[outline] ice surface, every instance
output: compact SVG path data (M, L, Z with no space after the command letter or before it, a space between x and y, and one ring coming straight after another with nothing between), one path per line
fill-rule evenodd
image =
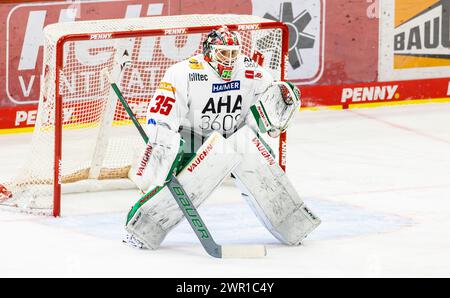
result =
M170 233L159 250L153 251L132 249L122 244L123 226L127 211L136 199L135 190L69 195L63 198L63 216L57 219L0 211L0 277L21 276L118 276L151 277L347 277L352 276L414 277L431 276L450 277L450 137L450 103L335 111L301 111L288 133L288 175L305 201L324 222L298 247L287 247L280 244L259 222L232 184L228 183L215 192L199 210L217 242L224 244L265 244L269 254L263 259L213 259L206 254L185 220ZM0 182L18 172L30 138L29 134L0 135Z

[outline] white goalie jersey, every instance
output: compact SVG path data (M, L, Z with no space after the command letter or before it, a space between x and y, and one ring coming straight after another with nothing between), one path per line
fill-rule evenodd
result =
M171 66L166 72L149 104L147 112L147 122L149 129L155 124L166 126L173 131L177 132L180 127L189 128L196 133L205 136L215 130L226 137L234 133L240 125L246 121L242 118L249 112L250 107L269 86L273 81L271 74L248 57L242 55L237 60L230 78L225 82L217 73L204 59L203 53L191 58Z

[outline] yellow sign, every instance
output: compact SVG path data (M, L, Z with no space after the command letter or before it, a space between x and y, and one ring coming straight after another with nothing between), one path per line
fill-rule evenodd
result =
M450 0L395 0L395 19L394 42L394 69L402 69L426 67L435 67L450 66L450 24Z

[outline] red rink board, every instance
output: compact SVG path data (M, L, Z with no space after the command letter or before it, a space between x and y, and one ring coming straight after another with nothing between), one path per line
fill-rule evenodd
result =
M345 108L352 104L392 102L410 100L435 99L450 97L450 78L445 78L441 79L416 80L404 81L384 82L362 83L340 85L318 86L302 86L302 95L308 99L303 102L303 106L310 107L319 105L332 106L341 106Z
M323 9L316 15L312 14L310 23L305 23L305 32L314 37L314 42L320 45L320 52L315 54L321 57L320 73L314 76L313 81L297 77L299 73L291 69L288 73L288 79L298 83L302 90L303 105L309 107L320 105L346 107L350 104L360 103L401 101L415 99L441 98L450 96L449 78L377 83L378 67L378 34L380 22L374 11L376 1L356 0L335 0L331 1L319 0L291 1L273 0L272 11L265 10L269 2L245 0L229 0L225 6L220 0L193 0L181 1L159 0L136 0L132 1L70 2L51 1L35 3L0 3L0 17L4 30L0 31L0 38L4 46L0 47L0 124L0 128L16 128L33 126L35 120L39 88L43 47L38 37L39 31L43 26L60 21L66 21L72 18L79 20L111 19L129 17L142 17L150 15L170 15L199 13L199 7L202 13L224 13L253 14L256 10L260 16L268 14L276 18L283 18L281 3L292 3L292 12L286 5L284 17L290 13L292 18L296 20L311 7L319 6ZM311 34L314 27L321 26L315 34ZM76 10L76 15L70 12Z

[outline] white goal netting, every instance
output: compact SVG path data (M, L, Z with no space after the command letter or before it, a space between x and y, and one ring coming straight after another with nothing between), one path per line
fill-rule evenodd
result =
M275 79L283 79L287 33L280 24L255 16L231 15L186 15L132 19L90 21L54 24L45 28L43 75L37 120L27 161L20 175L11 181L4 184L14 195L0 204L32 212L59 215L61 195L67 192L133 187L127 178L131 163L144 143L110 87L110 77L115 79L135 114L140 119L144 118L147 105L166 70L171 65L201 52L201 44L206 34L214 27L225 25L240 32L244 54L251 57L256 51L264 56L263 66L270 70ZM131 58L131 65L120 73L120 53L126 50Z

